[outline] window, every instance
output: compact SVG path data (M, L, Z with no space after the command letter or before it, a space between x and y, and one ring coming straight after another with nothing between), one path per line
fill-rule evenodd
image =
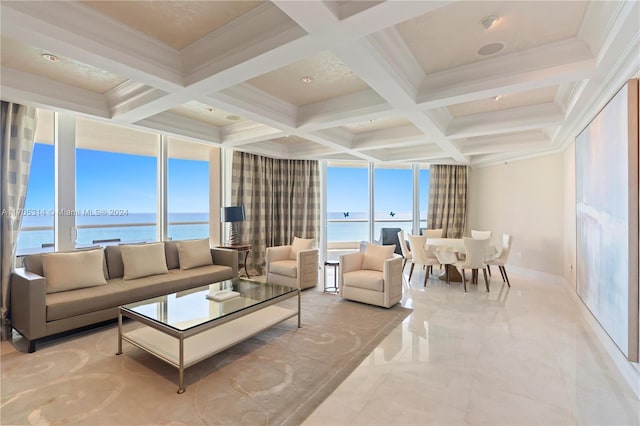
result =
M427 228L427 218L430 171L428 165L420 166L413 164L387 164L373 165L369 163L348 163L328 162L326 169L326 232L323 236L327 244L327 258L335 258L337 253L358 249L361 241L370 241L370 231L374 240L380 238L381 228L399 228L408 233L419 233L419 228ZM373 211L369 211L370 197L373 197ZM369 169L372 173L371 188L369 184Z
M157 156L159 149L159 135L112 125L90 120L78 118L76 129L76 226L78 230L76 245L81 246L91 245L103 240L117 240L124 242L157 241Z
M420 222L420 228L427 228L427 216L429 200L429 189L430 169L421 167L419 171L419 200Z
M168 220L168 238L175 240L201 238L209 238L209 156L211 147L201 144L169 138L168 143L168 163L167 192Z
M330 163L327 168L327 239L328 245L340 242L348 242L355 246L361 241L369 241L369 196L368 165L364 163L359 164L347 163L343 164L337 163Z
M413 223L413 172L410 165L387 166L376 166L374 170L374 208L375 212L374 217L374 238L379 238L381 228L401 228L407 233L412 233Z
M24 209L21 226L18 238L17 253L22 254L41 251L52 251L54 242L54 210L55 206L54 199L55 195L54 178L53 111L37 109L37 127L36 131Z

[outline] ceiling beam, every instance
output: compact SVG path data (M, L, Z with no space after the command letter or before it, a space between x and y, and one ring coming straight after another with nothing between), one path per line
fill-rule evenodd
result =
M556 43L479 62L432 74L426 77L422 83L417 99L422 108L432 108L484 99L496 96L560 84L574 81L592 76L596 69L596 60L585 42L577 38Z
M46 49L59 56L66 57L157 88L166 91L173 91L183 86L181 57L178 51L144 34L106 16L79 2L69 1L14 1L0 3L2 30L3 36Z
M481 113L464 116L453 119L447 129L447 136L452 139L456 139L472 137L495 134L500 134L516 132L553 126L561 124L564 120L564 114L561 108L556 104L552 102L551 103L513 108L506 110Z
M11 101L49 108L69 110L84 114L105 118L110 118L110 111L104 96L97 93L43 77L5 67L0 67L0 90L3 100Z

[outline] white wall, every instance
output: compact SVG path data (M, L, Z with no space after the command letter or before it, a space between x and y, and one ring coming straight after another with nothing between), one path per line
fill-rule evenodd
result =
M466 236L470 229L493 230L492 244L500 248L502 232L513 234L513 244L508 263L511 265L564 277L565 231L565 197L565 163L563 154L559 153L483 168L471 169L469 175L468 220Z
M576 214L575 201L576 197L575 174L575 143L571 143L565 151L563 155L564 169L564 255L565 261L563 271L563 276L565 280L574 291L576 291L576 275L575 271L576 253Z

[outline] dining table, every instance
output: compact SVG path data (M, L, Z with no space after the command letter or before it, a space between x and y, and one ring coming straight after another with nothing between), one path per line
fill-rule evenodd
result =
M442 250L442 249L453 252L459 258L461 253L464 256L465 252L464 238L427 238L425 245L428 249L429 247ZM462 277L457 268L452 264L445 264L445 268L442 273L437 276L441 280L446 280L448 270L449 281L462 282ZM497 253L495 246L487 247L486 257L491 257Z
M462 238L428 238L425 244L427 248L451 251L456 254L465 252L464 241ZM462 277L455 266L452 264L445 264L441 273L437 275L438 279L443 280L447 280L447 273L449 277L449 281L462 282Z

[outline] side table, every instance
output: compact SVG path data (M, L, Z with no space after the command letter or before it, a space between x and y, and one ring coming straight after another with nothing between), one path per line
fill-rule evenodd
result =
M335 260L328 260L324 262L323 291L326 292L338 292L339 288L338 284L337 277L339 266L339 261ZM333 267L334 273L334 283L332 287L326 287L326 272L327 266Z
M247 278L250 278L247 267L247 261L248 255L252 248L252 244L234 244L230 245L226 245L216 246L219 248L229 249L237 251L239 254L244 253L244 259L242 263L238 265L240 270L244 268Z

